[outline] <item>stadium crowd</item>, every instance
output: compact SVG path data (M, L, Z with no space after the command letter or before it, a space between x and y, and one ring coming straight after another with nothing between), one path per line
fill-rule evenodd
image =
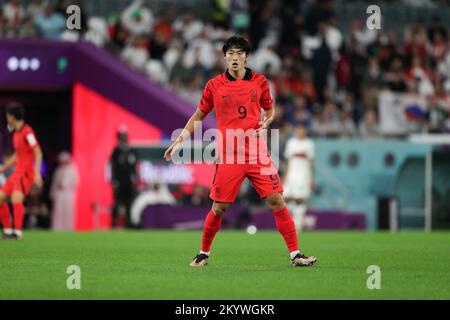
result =
M197 105L206 81L224 70L221 48L224 39L237 32L249 38L254 49L247 64L256 71L263 73L269 79L277 107L276 126L287 132L297 124L305 125L313 136L326 137L338 136L371 138L381 136L378 123L377 101L380 90L423 95L431 108L419 119L421 132L450 132L450 66L449 33L437 16L428 21L420 20L404 28L401 41L396 30L369 30L361 19L353 21L349 30L341 30L334 11L334 1L310 1L305 13L301 11L296 1L264 1L240 0L230 1L228 7L220 1L212 1L211 18L207 21L198 18L190 7L184 6L168 5L157 15L140 0L136 0L120 12L114 12L108 17L88 17L80 1L60 0L55 7L40 0L32 0L27 7L22 5L19 0L8 0L0 9L0 37L40 37L73 41L84 38L114 53L135 69L145 73L154 81L171 89L190 102ZM65 16L68 4L80 4L82 24L80 31L66 31Z
M352 137L373 138L380 137L377 107L379 92L383 90L421 95L427 99L430 108L420 119L419 131L438 133L450 131L450 68L449 31L436 15L429 21L420 20L404 27L402 39L398 39L398 30L369 30L364 21L354 20L349 30L341 30L334 11L334 1L310 1L305 13L301 11L296 1L265 1L239 0L230 1L228 7L221 1L212 1L211 18L207 21L198 18L190 7L184 6L168 5L157 15L140 0L134 1L120 12L114 12L108 17L88 17L80 1L60 0L55 7L40 0L32 0L26 8L17 0L9 0L2 7L0 13L0 37L40 37L73 41L84 38L116 54L133 68L146 74L154 81L176 92L182 97L195 105L199 102L206 80L224 71L225 66L221 50L224 39L237 32L249 37L253 50L248 60L249 67L264 74L269 80L277 107L276 126L287 132L298 123L306 126L314 137ZM81 30L66 31L65 16L68 4L79 4L82 12Z

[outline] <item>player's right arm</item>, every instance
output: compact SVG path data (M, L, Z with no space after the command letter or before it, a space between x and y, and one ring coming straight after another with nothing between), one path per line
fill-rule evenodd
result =
M190 137L197 127L205 118L213 108L213 87L211 79L206 85L203 91L202 97L199 103L198 107L195 112L188 121L185 127L179 136L171 146L165 151L164 157L167 161L171 161L174 153L177 150L181 143Z
M9 169L9 168L15 164L16 160L16 153L15 153L11 156L10 156L8 160L7 159L3 165L0 165L0 173L2 173Z
M176 150L177 150L181 143L189 138L198 126L200 122L204 120L208 113L204 112L198 108L188 121L180 135L178 137L165 152L164 157L167 161L172 161L172 156Z

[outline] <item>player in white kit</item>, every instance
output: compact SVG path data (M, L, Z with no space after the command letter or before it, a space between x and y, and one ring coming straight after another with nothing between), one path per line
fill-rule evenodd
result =
M304 126L298 125L295 129L295 135L289 139L286 145L284 156L287 162L284 179L284 196L288 206L289 210L292 214L295 225L298 233L302 231L303 218L307 208L307 202L311 194L311 191L314 187L314 144L312 140L307 137L307 131Z

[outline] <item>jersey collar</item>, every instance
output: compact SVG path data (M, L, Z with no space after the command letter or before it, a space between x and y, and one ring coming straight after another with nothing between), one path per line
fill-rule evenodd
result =
M251 69L246 67L246 72L244 76L243 80L250 81L252 78L253 73ZM236 81L237 79L232 76L227 69L227 71L225 73L226 76L229 81Z

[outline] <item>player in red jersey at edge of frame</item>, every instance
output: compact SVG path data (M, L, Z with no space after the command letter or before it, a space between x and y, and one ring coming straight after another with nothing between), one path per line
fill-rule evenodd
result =
M9 239L22 240L22 229L25 211L23 202L25 198L29 193L31 187L34 183L37 187L42 187L43 183L40 172L42 160L42 153L34 132L32 128L24 122L24 108L21 104L12 103L7 106L6 111L8 130L14 131L13 140L14 153L0 168L0 173L2 173L14 165L14 171L3 186L0 189L0 219L3 228L2 239ZM7 201L9 198L13 207L14 229L12 225L9 207Z

